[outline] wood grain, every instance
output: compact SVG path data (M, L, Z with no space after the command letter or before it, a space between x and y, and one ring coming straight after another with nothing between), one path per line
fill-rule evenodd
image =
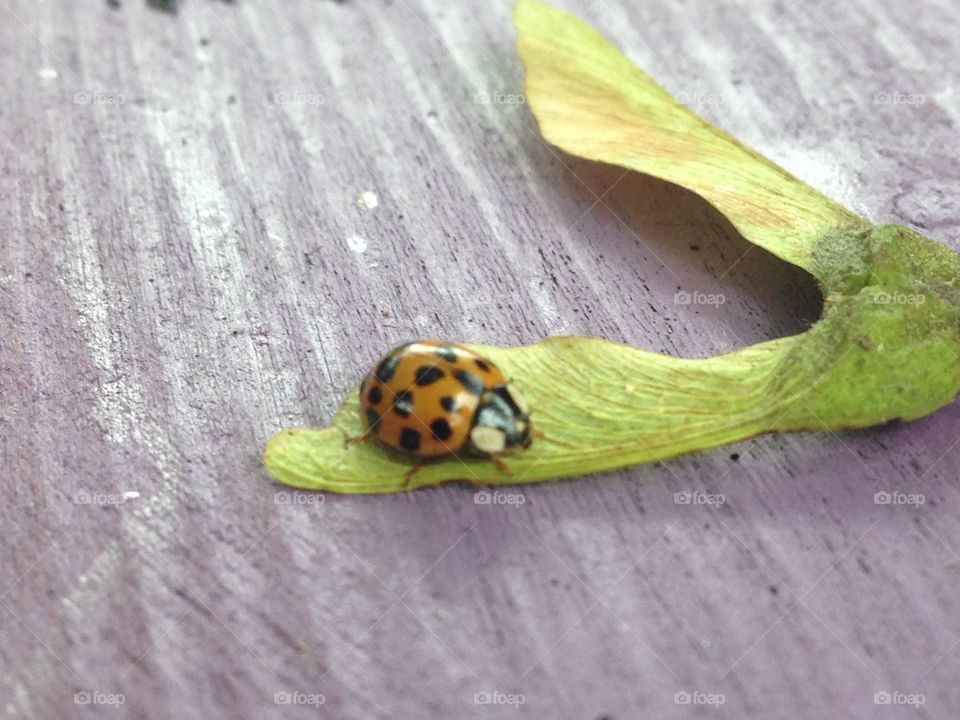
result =
M5 1L0 4L0 327L0 523L0 712L8 718L642 718L952 717L960 701L960 569L959 406L914 423L859 432L763 437L721 450L598 477L510 490L494 504L476 504L473 488L451 486L397 496L339 497L291 493L268 482L258 459L266 438L284 426L325 423L347 389L385 347L418 335L511 345L562 332L599 335L678 355L701 356L802 330L818 316L820 299L811 278L745 243L710 207L676 187L561 155L542 143L523 103L508 4L294 0L282 4L185 2L175 15L138 4ZM727 130L872 221L907 223L958 250L958 17L948 0L784 4L777 2L617 2L564 3L612 36L650 74ZM877 708L875 692L922 693L922 707ZM678 289L725 295L717 307L674 304ZM875 492L923 493L923 505L877 505ZM721 706L676 704L682 692L723 695ZM365 191L376 193L377 208L356 201Z

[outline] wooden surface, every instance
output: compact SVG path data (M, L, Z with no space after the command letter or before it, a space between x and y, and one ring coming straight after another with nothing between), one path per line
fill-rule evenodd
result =
M397 496L343 497L291 493L268 482L258 459L267 437L284 426L325 423L345 392L383 348L417 335L509 344L561 333L598 334L679 355L706 355L801 330L818 315L820 299L812 279L743 242L710 208L674 186L562 156L541 142L529 111L515 100L522 83L507 4L431 0L293 1L188 2L174 15L137 3L6 0L0 6L0 490L0 714L6 718L646 718L955 717L960 700L960 513L958 404L914 423L859 432L767 437L657 465L572 481L502 490L497 504L476 504L473 488L455 485ZM871 220L907 223L958 250L958 12L951 1L780 2L565 2L614 38L649 73L723 127ZM677 290L725 295L717 307L675 304ZM923 706L877 707L874 694L922 694ZM877 505L875 492L923 493L923 505ZM378 197L375 209L355 200L367 190Z

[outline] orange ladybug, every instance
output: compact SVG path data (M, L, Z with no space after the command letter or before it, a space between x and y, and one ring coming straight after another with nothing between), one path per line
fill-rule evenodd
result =
M492 362L463 347L438 340L421 340L397 347L379 359L360 386L360 412L366 431L364 437L373 436L393 449L425 459L454 455L466 451L488 455L503 469L498 455L513 448L530 446L532 434L529 407L515 387Z

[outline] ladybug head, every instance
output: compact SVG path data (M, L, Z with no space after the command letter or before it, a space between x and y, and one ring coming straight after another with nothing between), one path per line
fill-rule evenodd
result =
M489 454L496 454L515 447L528 447L531 443L531 426L528 406L515 387L508 383L495 386L486 391L481 398L475 415L476 419L470 437L471 443L477 450Z

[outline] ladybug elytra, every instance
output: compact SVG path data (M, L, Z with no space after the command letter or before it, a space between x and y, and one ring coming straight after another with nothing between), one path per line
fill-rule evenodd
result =
M498 455L511 449L530 446L532 433L529 408L517 389L493 363L466 348L436 340L421 340L400 346L380 358L362 382L360 390L360 410L367 436L373 436L391 448L424 459L454 455L464 451L479 453L498 461Z

